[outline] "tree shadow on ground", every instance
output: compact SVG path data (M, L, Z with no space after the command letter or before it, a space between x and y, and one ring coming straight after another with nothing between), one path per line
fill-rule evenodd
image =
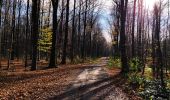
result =
M93 100L95 96L96 98L94 99L101 99L101 100L106 97L108 96L111 91L115 91L115 88L120 85L125 83L126 81L126 79L120 74L117 75L108 77L109 78L102 79L96 82L81 86L77 87L74 87L70 89L67 90L69 91L66 91L60 94L55 96L55 97L50 98L50 100L76 100L74 99L83 100L88 100L93 98ZM118 95L116 94L111 94L114 95Z
M37 78L49 75L52 75L57 73L57 74L61 73L62 74L63 72L63 75L65 71L69 72L75 70L81 70L81 72L86 69L91 69L99 66L92 66L94 67L88 66L75 66L77 65L70 67L64 66L59 68L43 69L35 71L28 71L28 73L26 72L16 73L18 72L14 72L13 71L14 75L13 74L9 75L0 75L0 84L1 88L6 86L3 84L11 84L16 82L28 80ZM4 85L1 85L2 84Z

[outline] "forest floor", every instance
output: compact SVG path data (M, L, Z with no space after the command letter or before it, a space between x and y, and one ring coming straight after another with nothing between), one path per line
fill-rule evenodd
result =
M107 69L107 64L108 58L99 58L95 63L71 65L60 66L57 68L42 70L33 71L17 72L11 72L0 74L0 99L3 100L9 99L11 100L20 99L29 100L36 99L40 100L44 99L53 100L104 100L137 100L136 96L131 95L131 97L123 88L126 84L126 79L122 78L120 74L119 75L120 69L116 68L115 68L111 70Z

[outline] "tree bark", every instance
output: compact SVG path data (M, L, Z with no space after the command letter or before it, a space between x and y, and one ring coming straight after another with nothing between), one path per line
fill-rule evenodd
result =
M31 70L36 70L37 68L37 63L36 65L37 61L37 52L38 42L39 28L39 12L40 0L32 0L32 19L31 20L32 24L31 22L32 26L32 63Z
M73 16L72 23L72 41L71 54L71 62L75 61L74 60L74 46L75 42L74 44L75 40L75 16L76 4L76 0L74 0L74 6L73 10L73 14L72 18Z
M89 0L86 0L85 3L85 9L84 22L84 29L83 36L83 40L82 53L82 59L84 63L85 57L85 52L86 40L85 41L86 37L85 39L86 34L86 30L87 22L86 23L87 19L87 8L88 6L87 1Z
M26 24L26 34L25 47L25 68L26 68L28 64L27 65L28 52L28 39L29 25L29 6L30 2L31 1L27 0L27 4L26 15L26 21L27 19Z
M56 43L57 29L58 26L57 21L57 16L58 4L58 0L52 0L53 10L53 29L52 40L52 44L50 56L50 60L49 67L51 68L56 67Z
M1 44L2 34L2 29L1 20L2 22L1 18L2 8L2 4L3 0L0 0L0 70L1 68L1 58L2 54L1 49L2 42Z
M126 46L126 39L125 30L126 16L126 12L127 8L128 0L121 0L121 5L120 9L121 13L120 11L121 16L120 19L121 19L121 23L120 36L120 44L121 56L122 68L121 72L124 73L130 72L129 71L129 66L127 61Z
M164 77L163 66L162 54L160 40L160 27L161 23L160 25L161 17L161 2L159 6L159 8L156 4L154 8L155 20L156 21L155 25L156 23L155 28L156 26L155 30L155 34L156 48L156 55L157 63L156 61L157 67L157 74L159 74L161 79L161 84L164 89L165 89Z
M64 41L63 52L61 64L66 64L67 50L68 34L68 30L69 16L69 4L70 0L67 0L66 9L66 17L65 30L65 34Z
M136 0L134 0L133 12L133 16L132 29L132 58L136 57L135 56L135 45L134 34L135 24L136 10Z

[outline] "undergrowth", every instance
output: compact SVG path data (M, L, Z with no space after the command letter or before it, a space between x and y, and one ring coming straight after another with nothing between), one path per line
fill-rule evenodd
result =
M110 67L110 69L115 67L117 68L120 68L121 66L121 62L120 58L116 58L110 57L107 65L109 69Z

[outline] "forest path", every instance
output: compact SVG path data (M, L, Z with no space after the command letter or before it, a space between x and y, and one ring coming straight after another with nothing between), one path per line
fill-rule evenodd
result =
M108 58L104 57L102 58L100 58L97 62L97 64L94 64L88 65L87 69L84 69L84 71L82 71L72 83L72 86L68 89L69 90L62 93L63 94L58 95L52 99L63 100L128 100L128 98L126 95L121 89L114 85L116 83L118 83L119 84L121 80L119 80L119 78L109 76L107 71L105 69L106 64L107 66Z
M81 64L73 65L62 65L57 68L42 70L33 71L15 72L9 72L5 74L0 73L0 100L13 100L17 99L22 100L128 100L126 93L123 92L121 88L119 88L119 85L124 84L124 79L120 77L119 73L120 71L119 69L115 69L110 73L114 73L114 75L110 75L106 67L108 60L108 58L103 57L92 63Z

